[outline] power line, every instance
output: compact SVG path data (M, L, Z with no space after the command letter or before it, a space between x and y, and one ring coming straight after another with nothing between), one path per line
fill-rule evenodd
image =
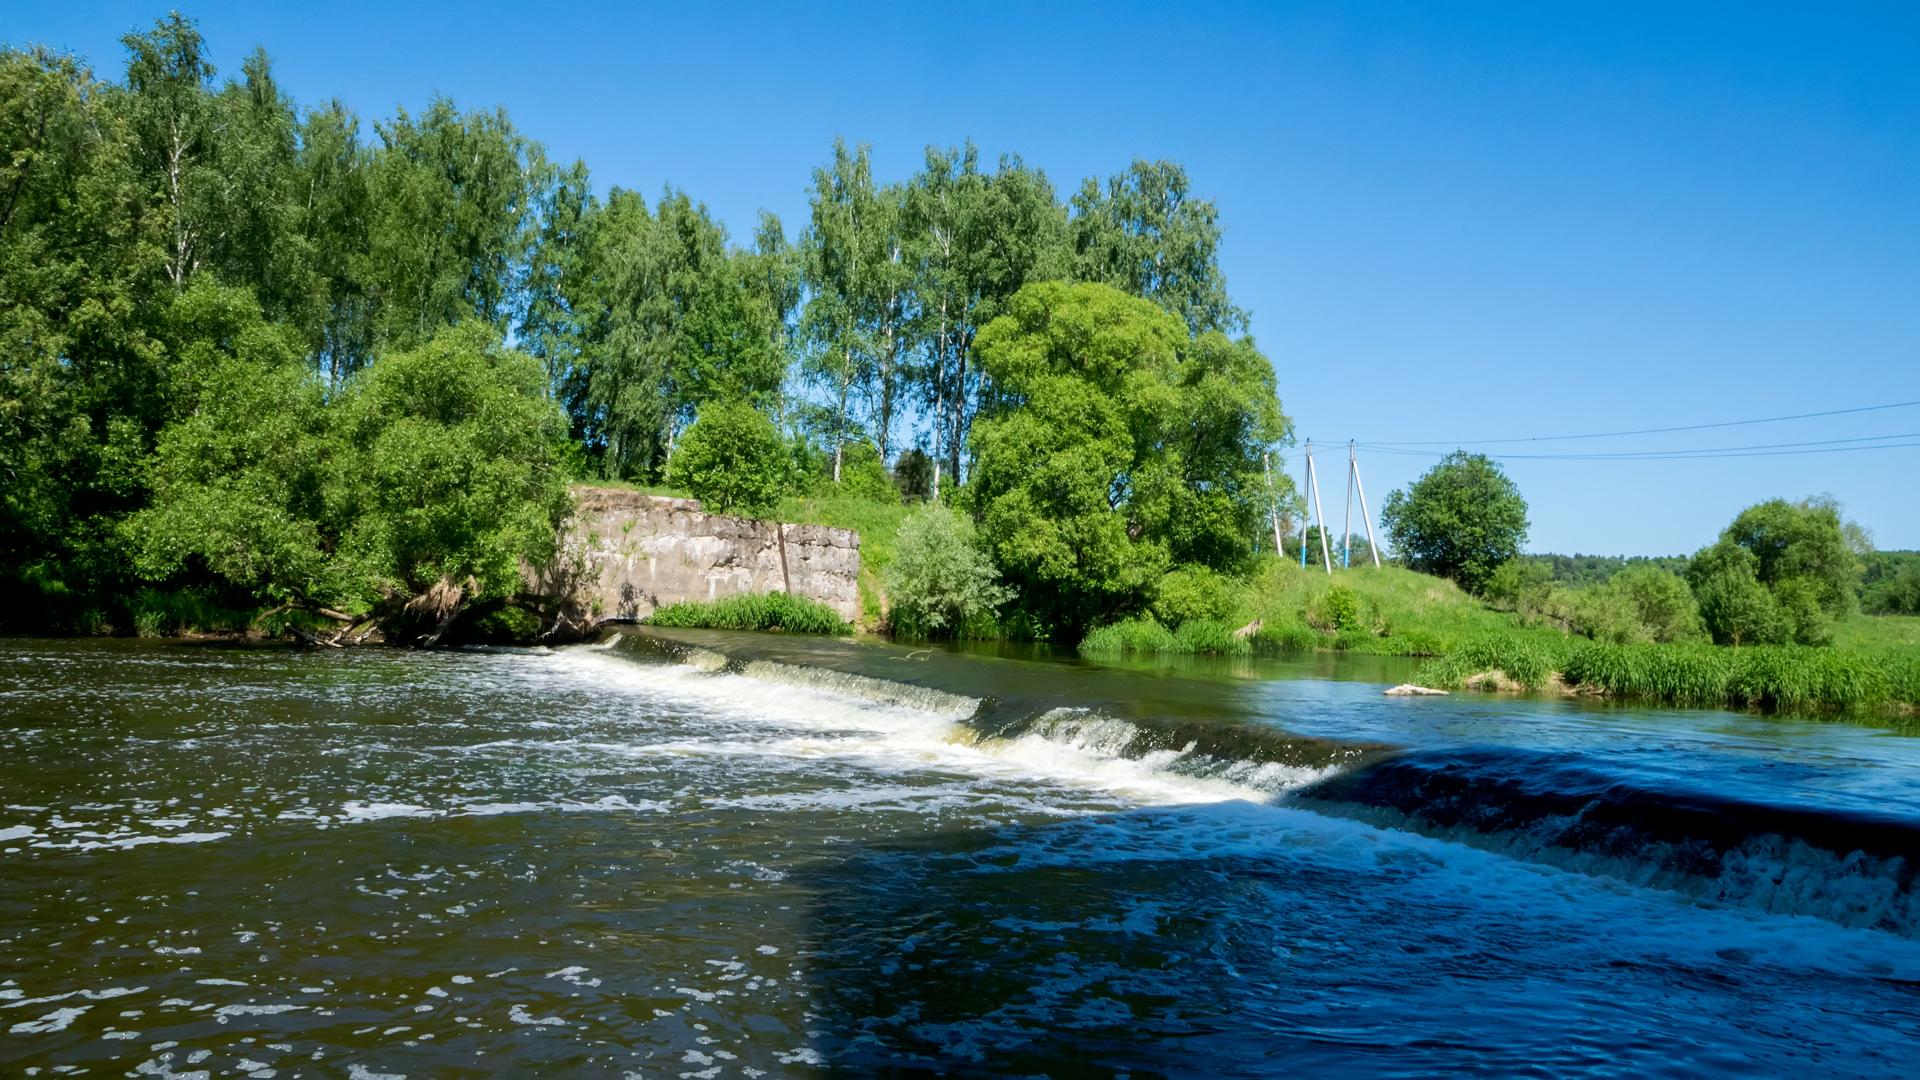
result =
M1398 441L1362 444L1378 449L1389 447L1447 446L1459 447L1464 446L1578 440L1679 432L1743 426L1854 414L1920 406L1920 400L1916 400L1807 413L1701 424L1581 434L1456 441L1450 440Z
M1690 450L1631 451L1607 453L1495 453L1500 460L1635 461L1653 461L1797 455L1920 447L1920 441L1894 442L1886 440L1920 439L1920 433L1899 434L1799 443L1758 444L1737 447L1705 448ZM1446 452L1413 449L1382 445L1361 444L1362 448L1378 453L1422 457L1446 457Z

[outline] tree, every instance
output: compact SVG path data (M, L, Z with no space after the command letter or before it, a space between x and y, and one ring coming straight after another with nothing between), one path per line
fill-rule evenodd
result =
M1855 605L1862 568L1837 504L1829 496L1792 503L1777 498L1746 508L1723 531L1718 543L1736 545L1755 556L1755 575L1761 584L1774 591L1789 580L1803 579L1822 610L1832 616L1842 616ZM1855 525L1854 537L1864 537Z
M1792 628L1770 591L1757 578L1758 558L1749 550L1734 544L1716 544L1697 555L1688 570L1688 580L1696 598L1704 626L1717 644L1733 645L1781 643L1791 639Z
M984 392L975 350L979 330L1001 314L1012 297L1029 282L1064 279L1069 273L1065 215L1045 174L1029 167L1016 156L1002 156L994 173L981 171L978 149L970 142L954 149L927 148L923 169L910 180L905 197L906 230L913 245L915 316L912 329L922 355L912 378L930 427L925 442L934 459L933 496L938 498L943 475L956 484L962 480L962 455L974 417L982 407Z
M327 503L329 516L341 524L336 570L355 614L368 613L422 644L433 644L471 602L509 598L519 591L523 566L550 564L558 542L558 527L571 505L558 454L565 421L545 391L544 369L532 356L503 346L487 325L470 321L444 331L416 349L384 357L353 382L339 403L334 437L338 458Z
M1231 570L1247 561L1255 533L1263 527L1266 492L1261 453L1288 436L1288 425L1274 394L1273 371L1248 340L1233 342L1216 333L1192 338L1180 322L1152 304L1103 285L1048 283L1030 285L1013 296L1006 313L981 332L978 355L994 393L973 434L974 474L967 491L986 545L1018 596L1024 615L1057 636L1075 636L1098 619L1141 608L1163 571L1180 562Z
M890 603L889 622L896 633L926 636L963 633L991 619L998 608L1012 598L1012 591L999 582L999 575L988 555L977 545L974 524L944 504L926 504L909 514L897 533L894 556L885 577Z
M1483 455L1455 451L1406 489L1391 492L1383 504L1381 520L1395 550L1416 570L1448 577L1475 594L1483 591L1497 567L1516 556L1528 530L1527 503L1496 462Z
M671 483L692 493L712 513L768 514L786 491L788 480L788 449L778 430L761 411L742 401L721 400L704 405L671 463L668 476Z
M1209 201L1192 198L1186 169L1174 162L1135 160L1128 170L1110 177L1104 187L1090 177L1074 197L1071 227L1076 279L1103 282L1153 301L1181 318L1195 335L1212 329L1235 334L1245 329L1247 315L1230 302L1217 258L1221 234L1217 208Z

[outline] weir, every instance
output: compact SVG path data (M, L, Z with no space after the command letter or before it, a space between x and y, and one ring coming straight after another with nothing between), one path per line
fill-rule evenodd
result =
M1920 938L1920 826L1898 815L1743 798L1629 781L1575 755L1487 745L1438 750L1296 733L1253 716L1244 699L1207 694L1208 682L1138 678L1112 669L999 663L991 675L992 695L977 695L985 658L892 647L650 628L620 630L600 646L641 661L665 662L929 716L949 724L946 740L1041 766L1094 776L1114 765L1133 778L1152 777L1191 801L1241 799L1347 819L1481 849L1591 877L1629 882L1715 905L1818 918L1844 926Z

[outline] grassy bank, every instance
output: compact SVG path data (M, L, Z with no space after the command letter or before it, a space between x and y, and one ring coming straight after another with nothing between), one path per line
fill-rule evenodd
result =
M1241 655L1324 649L1381 655L1442 656L1472 640L1495 634L1515 634L1527 640L1558 641L1558 632L1517 628L1509 616L1490 610L1449 581L1397 567L1356 568L1329 575L1318 566L1303 570L1295 563L1267 559L1248 581L1232 590L1218 617L1182 621L1177 627L1167 627L1147 616L1097 628L1082 641L1080 650L1090 657L1159 652ZM1256 628L1239 637L1234 631L1257 624Z
M1424 666L1415 678L1421 684L1457 690L1490 676L1495 685L1512 684L1525 689L1559 688L1618 699L1680 706L1721 707L1802 714L1853 713L1911 716L1920 708L1920 650L1787 646L1731 648L1703 644L1615 645L1570 638L1555 643L1501 634L1474 641Z

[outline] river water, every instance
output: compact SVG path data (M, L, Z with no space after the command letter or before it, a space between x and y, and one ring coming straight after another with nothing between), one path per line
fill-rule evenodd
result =
M1116 668L1071 661L681 631L625 635L596 647L496 652L307 651L130 642L0 641L0 1074L436 1077L516 1073L714 1077L841 1073L1191 1076L1485 1073L1913 1075L1920 1026L1920 740L1865 727L1540 700L1382 697L1404 666L1328 659Z

